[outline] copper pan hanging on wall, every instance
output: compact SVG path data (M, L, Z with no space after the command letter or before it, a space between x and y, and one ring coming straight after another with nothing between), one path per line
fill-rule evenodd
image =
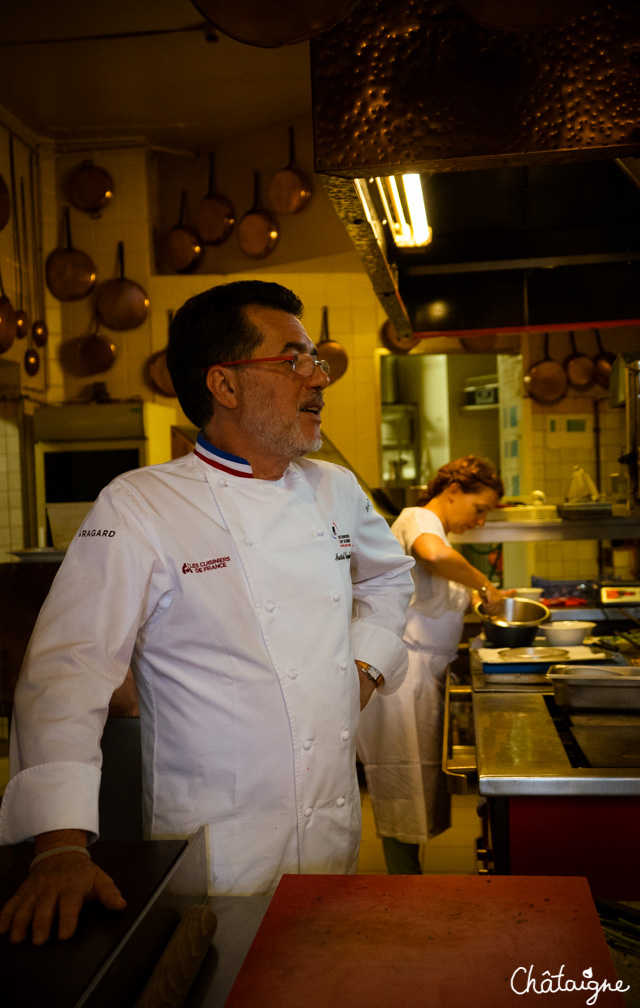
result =
M549 334L545 332L544 343L544 358L530 367L529 372L524 379L524 385L530 396L536 401L542 404L550 404L555 403L562 399L566 393L568 384L567 375L563 367L559 362L552 359L549 354Z
M95 165L91 159L87 159L73 172L68 181L67 187L70 201L73 206L95 218L101 216L100 211L108 206L113 196L114 188L111 176L105 169Z
M237 231L238 243L243 254L251 258L260 259L265 257L271 253L277 244L279 233L275 220L267 213L259 209L260 187L260 180L259 171L254 171L254 201L250 210L245 213L239 222Z
M15 311L9 299L5 293L1 273L0 276L0 353L6 352L12 345L15 339L16 333L16 328Z
M177 222L168 232L165 242L165 252L171 269L180 274L186 274L194 272L201 263L204 251L203 244L195 230L185 224L187 201L187 193L184 189L181 194L179 217Z
M215 246L222 244L229 238L235 223L235 211L230 199L215 190L215 177L214 154L210 151L209 160L208 191L198 204L194 213L194 224L199 237L205 244Z
M295 167L295 150L294 131L293 127L289 127L289 162L285 167L276 172L269 185L268 193L271 204L277 214L296 214L305 208L311 199L312 191L311 183L306 175Z
M45 265L46 283L53 296L62 301L72 301L84 298L92 291L97 279L97 270L95 264L89 255L73 247L71 239L69 208L63 207L63 224L67 246L53 250L48 256Z
M563 365L570 385L573 389L582 390L587 388L592 384L594 377L594 364L591 358L585 354L578 351L576 345L575 334L571 330L570 335L572 349L572 353L565 358Z
M149 306L149 300L145 291L140 284L125 277L124 268L124 244L120 240L117 247L117 255L119 270L119 276L102 284L96 300L96 312L101 321L108 327L114 330L127 330L136 328L143 324L147 317Z

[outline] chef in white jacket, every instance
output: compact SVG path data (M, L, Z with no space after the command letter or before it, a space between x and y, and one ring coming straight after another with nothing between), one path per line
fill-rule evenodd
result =
M143 817L149 838L181 837L206 824L212 892L246 894L271 892L283 873L347 873L356 871L360 831L360 802L355 770L355 739L360 711L375 689L383 695L396 691L405 676L404 613L412 592L411 565L351 473L343 468L301 457L321 446L320 425L328 370L302 326L300 300L280 285L249 281L219 286L191 299L176 313L171 332L167 362L184 412L201 431L193 454L120 476L104 490L73 541L39 616L16 691L10 758L11 778L0 809L0 843L37 839L29 878L0 914L0 930L20 942L31 928L34 943L46 942L57 908L59 938L73 934L82 902L96 897L113 910L125 904L115 884L91 861L89 846L99 833L100 740L110 697L132 666L139 695L143 762Z

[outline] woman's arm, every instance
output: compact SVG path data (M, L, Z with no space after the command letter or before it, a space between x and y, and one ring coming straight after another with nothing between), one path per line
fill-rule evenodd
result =
M471 564L456 550L442 541L436 534L424 533L417 537L412 546L412 553L417 562L433 574L474 589L479 592L484 602L484 607L488 613L498 611L504 597L514 592L503 592L494 586L485 575Z

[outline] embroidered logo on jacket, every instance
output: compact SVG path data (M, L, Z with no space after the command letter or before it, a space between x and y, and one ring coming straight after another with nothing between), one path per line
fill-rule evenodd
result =
M182 573L200 573L226 567L230 560L230 556L225 556L204 561L192 563L183 562L182 569Z
M83 529L78 532L78 537L92 537L96 536L107 537L114 537L116 533L115 530L101 529Z
M332 537L336 540L338 548L345 551L349 550L350 552L352 546L350 534L343 534L339 533L337 524L333 521L331 528ZM351 556L351 552L335 553L335 560L348 560Z

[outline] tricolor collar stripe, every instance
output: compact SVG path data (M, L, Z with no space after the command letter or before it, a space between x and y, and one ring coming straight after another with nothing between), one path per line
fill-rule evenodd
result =
M252 466L244 459L233 455L216 448L207 442L201 433L199 433L194 451L197 457L214 467L228 474L246 478L253 478Z

